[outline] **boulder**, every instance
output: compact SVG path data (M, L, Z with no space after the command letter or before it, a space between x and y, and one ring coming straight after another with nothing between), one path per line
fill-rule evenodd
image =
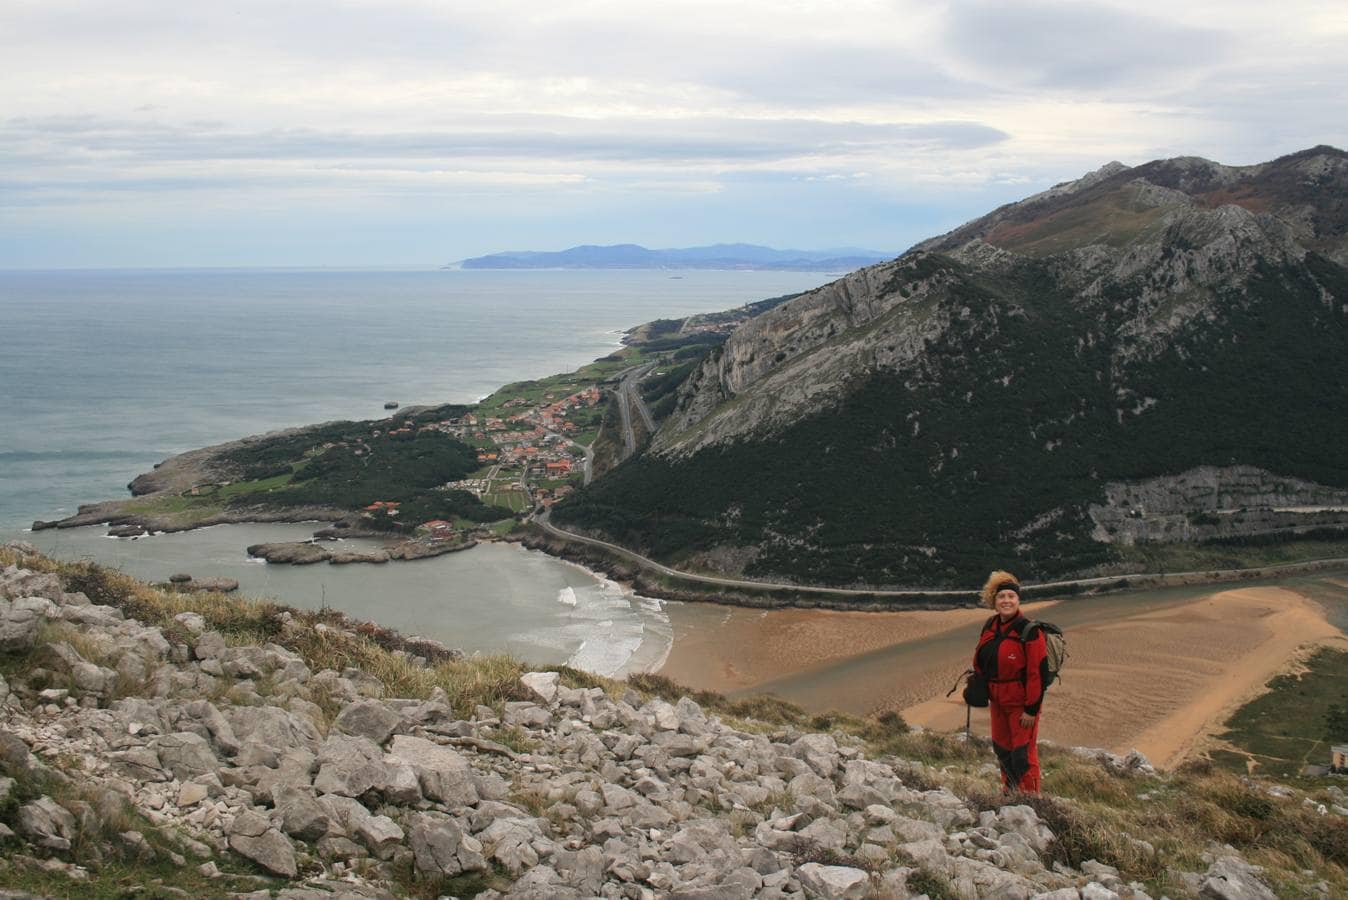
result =
M951 862L942 840L935 838L927 839L899 844L896 849L901 856L909 859L918 866L936 874L948 877L951 872Z
M268 819L257 812L249 811L236 817L229 830L228 842L231 849L254 862L272 874L292 879L299 872L293 847L283 834L272 827Z
M174 616L174 621L180 624L189 632L193 635L200 635L207 630L206 620L200 614L192 612L182 612Z
M223 714L230 724L236 738L241 744L250 740L262 746L271 748L280 753L290 750L301 749L316 753L323 739L311 720L305 716L274 706L256 707L228 707Z
M382 788L389 780L388 768L383 762L384 754L376 744L367 738L332 733L320 747L318 761L319 771L313 782L315 791L353 798L358 798Z
M846 842L847 832L845 825L838 821L822 818L814 821L798 832L800 837L821 848L834 851L843 851Z
M30 605L19 606L26 600L11 601L0 599L0 652L10 652L26 650L34 647L40 627L46 618L45 614Z
M839 748L831 736L824 734L806 734L792 744L789 751L792 756L805 762L815 773L824 778L832 778L839 767L840 761Z
M1041 822L1033 809L1025 805L1013 805L1000 808L997 812L997 827L999 831L1020 834L1037 853L1042 854L1046 853L1054 836L1051 830Z
M273 790L276 811L281 815L281 829L287 834L299 840L313 842L325 836L330 829L331 820L326 809L313 794L301 789L292 788L284 790Z
M151 747L143 746L107 754L107 759L114 772L141 782L157 782L168 781L170 777L161 764L159 756Z
M789 782L788 789L796 798L812 798L829 807L834 807L836 802L835 790L832 782L812 772L806 772L795 777Z
M31 773L37 771L39 764L32 754L26 742L15 734L4 730L0 730L0 767L12 773Z
M530 672L521 676L520 680L524 687L532 692L542 702L550 704L557 698L560 676L555 672Z
M482 842L486 855L502 864L509 871L516 874L537 864L540 858L533 845L535 840L543 835L534 820L517 817L496 818L485 830L475 836Z
M412 768L417 774L421 790L428 799L440 802L452 808L475 805L479 800L471 768L465 758L456 751L423 738L406 735L395 735L390 745L389 754Z
M215 659L219 658L228 648L223 635L215 631L207 631L200 634L193 647L193 653L198 660Z
M60 611L60 618L72 623L102 628L115 628L126 618L120 610L113 607L98 605L72 605L62 607Z
M801 866L796 871L796 875L807 897L823 900L850 900L869 896L869 875L863 870L850 867L824 865L812 862Z
M1248 863L1236 856L1224 856L1214 861L1201 881L1200 896L1214 900L1275 900L1276 894L1258 877L1263 868Z
M182 782L216 771L221 765L206 739L198 734L190 732L177 732L157 737L148 746L157 753L161 765Z
M192 579L185 583L178 585L179 589L203 593L230 593L238 590L240 584L236 579L225 577L209 577L198 579Z
M16 820L18 831L39 847L57 851L67 851L71 849L71 841L76 833L76 821L74 816L50 797L44 796L19 808Z
M381 791L387 803L398 805L411 805L422 801L423 797L417 772L411 765L401 759L385 753L384 760L387 772L387 779ZM475 777L474 782L478 789L479 794L482 794L481 777Z
M346 705L338 714L333 723L333 727L346 734L366 738L381 746L404 721L401 715L380 701L367 698L361 698Z
M416 868L421 872L434 877L451 877L469 871L481 871L486 869L486 863L481 854L481 844L473 838L464 835L462 829L455 820L447 816L420 814L412 817L408 838Z
M166 716L171 726L178 731L191 731L207 739L218 753L224 756L232 756L238 752L241 745L229 721L214 704L206 700L194 700L171 709Z
M653 698L642 707L641 711L651 717L655 728L659 730L678 731L681 723L679 715L675 707L665 701L658 698Z
M357 823L352 830L352 835L378 858L387 859L404 839L404 831L389 817L381 815L367 817Z
M506 724L535 729L545 729L552 725L553 717L550 711L531 702L510 702L505 704L503 717Z
M199 803L209 795L208 788L203 784L193 781L187 781L180 786L176 800L177 805L181 808L191 807Z

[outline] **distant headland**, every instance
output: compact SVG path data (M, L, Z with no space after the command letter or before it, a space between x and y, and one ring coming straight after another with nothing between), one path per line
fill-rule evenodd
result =
M850 271L892 258L897 254L857 248L837 248L825 250L779 250L763 246L738 243L687 248L651 249L634 244L599 245L583 245L556 252L528 251L508 251L463 260L445 267L471 269L737 269L803 271Z

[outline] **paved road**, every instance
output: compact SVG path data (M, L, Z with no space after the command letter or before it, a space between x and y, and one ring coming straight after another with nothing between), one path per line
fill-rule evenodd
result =
M655 366L654 362L622 372L617 391L625 449L624 460L636 453L637 441L633 426L633 409L640 416L648 433L653 434L655 430L655 423L637 388L637 383Z
M685 580L724 586L788 590L796 592L848 596L909 596L914 595L952 597L967 597L971 591L935 590L917 590L889 591L802 586L788 583L753 581L689 573L673 569L618 545L565 530L551 524L546 511L535 516L533 520L549 532L563 538L604 548L640 564L642 567Z
M653 364L645 367L623 382L624 386L628 392L631 404L638 411L649 434L655 434L655 422L638 388L638 381L646 375L655 366Z
M625 447L623 456L624 460L635 453L636 444L635 435L632 427L631 412L628 402L627 389L627 375L619 384L617 392L618 407L620 412L621 426Z
M546 509L532 519L550 533L569 540L601 547L633 561L645 568L684 580L730 587L787 590L797 593L836 596L910 597L970 598L977 592L973 590L940 590L932 589L874 590L834 588L716 577L676 570L615 544L562 529L550 523ZM1217 580L1228 575L1248 575L1250 570L1201 570L1193 572L1137 573L1085 579L1026 584L1026 588L1057 589L1112 585L1125 578L1131 580L1141 578L1204 576L1210 580ZM1333 558L1281 565L1259 567L1258 571L1271 575L1281 570L1298 570L1310 563L1348 564L1348 558Z

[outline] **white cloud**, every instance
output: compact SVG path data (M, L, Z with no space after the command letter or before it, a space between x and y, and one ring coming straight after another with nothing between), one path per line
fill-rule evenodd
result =
M1155 156L1194 153L1237 163L1254 162L1317 143L1348 144L1343 47L1348 21L1342 2L1083 2L766 2L463 2L459 0L355 0L184 4L159 0L0 2L0 49L7 71L0 83L0 182L9 210L57 205L76 227L82 204L142 204L147 224L184 193L208 219L219 201L239 210L286 196L298 220L320 206L328 217L403 202L408 222L445 214L450 239L474 239L472 197L491 198L493 215L530 223L543 207L555 212L557 230L587 240L585 229L624 231L634 241L652 221L732 222L722 207L701 217L688 212L697 199L766 204L732 219L800 228L793 244L832 243L806 205L852 206L878 246L893 243L886 219L963 214L1077 175L1113 158L1137 164ZM772 181L772 200L747 184ZM22 230L21 213L10 212L10 229Z

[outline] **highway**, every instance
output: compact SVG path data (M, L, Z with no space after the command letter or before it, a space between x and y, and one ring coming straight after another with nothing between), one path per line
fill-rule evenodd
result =
M551 534L565 539L603 548L639 564L644 568L683 580L729 587L789 591L801 594L836 596L973 598L977 590L946 590L913 588L899 590L834 588L728 578L691 573L673 569L618 545L559 528L548 521L548 511L544 510L533 517L534 521ZM1038 583L1023 583L1024 588L1047 589L1064 589L1086 587L1107 587L1123 580L1132 581L1157 578L1175 580L1198 576L1203 578L1205 583L1221 581L1229 577L1248 577L1251 570L1199 570L1190 572L1140 573ZM1270 576L1281 570L1296 572L1311 564L1348 564L1348 558L1329 558L1257 568L1259 572Z

